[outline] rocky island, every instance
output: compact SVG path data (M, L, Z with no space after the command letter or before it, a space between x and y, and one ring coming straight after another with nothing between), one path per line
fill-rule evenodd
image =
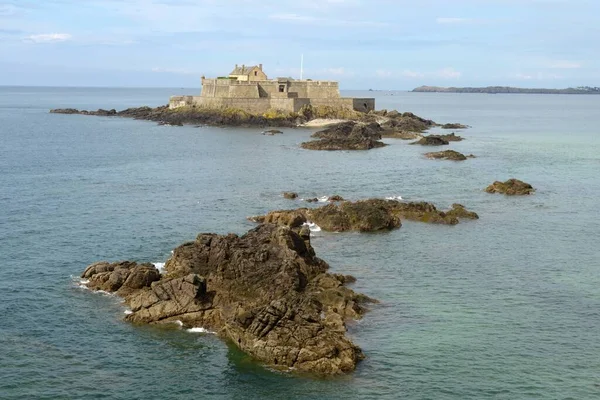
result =
M476 93L499 94L510 94L514 93L521 94L600 94L600 87L583 86L574 88L556 89L532 88L520 88L504 86L472 87L449 87L427 86L421 86L412 90L412 92L427 92L450 93Z
M355 231L364 232L386 231L402 227L401 219L437 224L452 225L458 224L460 219L479 219L477 214L467 210L461 204L453 204L451 209L445 212L437 209L433 204L425 202L403 202L396 200L371 199L353 202L344 201L339 204L330 204L317 208L301 208L293 210L285 210L273 211L265 215L249 217L252 222L276 224L298 229L307 223L315 223L323 230L333 232Z
M269 367L323 375L335 375L352 371L364 356L359 347L346 337L346 320L360 318L365 312L364 304L376 301L345 287L355 278L327 272L330 265L316 256L310 242L310 232L307 228L293 229L282 225L262 224L240 237L236 235L199 234L195 240L178 246L164 266L166 271L163 275L151 264L126 261L112 263L100 262L88 266L81 276L88 288L118 294L132 311L124 318L133 323L182 325L187 328L200 327L213 331Z
M517 179L512 178L504 182L496 181L484 190L488 193L499 193L507 195L529 195L534 193L535 189L529 184Z

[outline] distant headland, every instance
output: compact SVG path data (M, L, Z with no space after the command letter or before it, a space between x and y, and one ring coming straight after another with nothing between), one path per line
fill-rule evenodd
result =
M453 93L477 93L500 94L510 94L514 93L527 94L600 94L600 87L593 87L585 86L573 88L559 89L527 88L521 88L502 86L474 87L449 87L427 86L421 86L412 90L412 92L430 92Z

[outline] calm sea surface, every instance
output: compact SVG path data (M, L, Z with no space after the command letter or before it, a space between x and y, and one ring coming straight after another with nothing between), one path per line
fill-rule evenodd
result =
M313 131L286 129L282 136L262 136L259 129L169 127L127 119L48 114L54 107L109 108L164 104L170 94L191 93L199 90L141 89L1 88L0 96L0 399L125 399L254 398L477 399L600 399L600 96L448 94L385 92L349 92L345 94L377 96L377 107L411 112L438 121L470 124L466 140L448 147L478 156L461 163L427 160L422 155L427 149L398 140L386 140L391 146L366 152L313 152L298 147ZM270 372L211 334L189 333L181 330L132 325L122 321L124 309L117 298L84 290L76 286L76 278L91 261L128 259L164 263L172 248L201 232L242 233L253 227L246 216L303 204L279 197L285 189L311 197L338 194L350 199L393 196L434 202L440 209L458 202L479 213L480 219L450 227L405 222L400 230L379 234L314 234L313 243L318 255L329 262L333 271L356 275L355 289L381 301L363 320L350 324L349 334L368 356L355 373L339 378L317 380ZM482 189L495 180L513 177L527 181L539 190L532 197L516 198L485 194Z

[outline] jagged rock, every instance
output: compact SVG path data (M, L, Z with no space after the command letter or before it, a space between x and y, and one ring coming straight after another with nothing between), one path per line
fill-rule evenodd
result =
M379 141L381 138L381 127L376 123L360 123L349 121L336 124L315 133L311 137L320 139L300 144L302 148L313 150L367 150L385 146L385 144Z
M310 242L310 231L304 228L301 235L286 226L270 224L262 224L241 237L234 235L201 234L193 241L177 247L165 265L166 275L162 277L152 265L123 262L111 264L103 262L90 265L81 276L88 281L88 287L118 293L133 312L126 316L126 320L137 323L163 324L179 321L186 327L202 327L212 330L261 362L276 368L287 368L324 375L333 375L352 371L363 356L361 350L346 337L345 319L360 318L365 312L364 303L375 301L353 291L343 285L353 281L352 277L327 273L328 263L316 257Z
M434 121L429 120L419 117L412 113L406 112L401 114L396 111L392 111L385 114L386 121L382 122L381 127L387 131L393 130L394 131L405 131L421 133L435 126L436 125Z
M467 159L467 157L463 155L463 154L453 150L444 150L446 151L424 153L426 157L432 159L441 159L458 161L462 161Z
M496 181L484 190L488 193L500 193L508 195L529 195L534 193L535 189L529 184L524 182L517 179L512 178L504 182Z
M298 196L298 194L294 192L283 192L282 195L284 198L289 199L296 199Z
M320 200L317 198L310 198L305 200L310 203L317 202Z
M436 146L444 145L448 145L449 143L448 141L439 136L430 135L422 138L418 141L409 144L415 145Z
M248 217L251 221L263 223L272 223L284 225L296 229L309 222L317 224L322 230L335 232L352 231L372 232L395 229L401 227L401 219L405 219L429 223L452 225L458 224L460 219L478 219L477 214L467 210L462 206L457 204L453 205L452 209L446 212L438 210L433 204L425 202L403 202L395 200L370 199L356 202L346 201L340 204L331 204L321 207L312 209L308 208L302 208L294 210L284 210L274 211L262 216Z
M441 125L441 128L444 129L465 129L469 128L469 126L458 123L448 123Z

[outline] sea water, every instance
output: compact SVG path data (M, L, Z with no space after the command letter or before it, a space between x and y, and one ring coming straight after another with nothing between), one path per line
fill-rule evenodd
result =
M435 121L465 123L473 127L461 133L467 140L446 147L478 157L460 163L425 159L426 148L387 138L388 147L362 152L317 152L298 147L315 130L286 128L283 135L264 136L259 128L173 127L129 119L49 114L49 108L70 107L93 109L165 104L169 95L194 93L194 89L3 88L0 96L0 399L108 398L113 399L263 398L550 399L591 399L600 398L600 209L600 96L449 94L390 92L350 92L346 95L375 96L378 107L412 112ZM367 355L353 374L329 379L318 379L271 371L200 327L190 332L175 325L162 328L132 325L121 320L127 310L118 298L81 289L78 276L88 264L100 260L133 260L164 263L174 247L202 232L243 233L254 226L246 217L271 210L304 206L306 202L282 199L281 191L297 191L303 199L337 194L349 199L400 197L407 201L432 201L441 209L458 202L481 215L478 221L464 221L456 226L441 226L405 221L399 230L379 234L328 233L314 229L312 242L318 255L330 263L332 271L356 276L355 290L380 300L363 319L349 324L349 335ZM507 197L482 192L489 183L514 177L532 184L538 191L529 197Z

